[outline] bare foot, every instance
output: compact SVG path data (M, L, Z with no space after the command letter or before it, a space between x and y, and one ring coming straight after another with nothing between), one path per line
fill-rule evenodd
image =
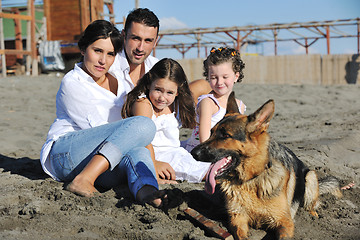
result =
M351 182L348 184L342 187L341 186L341 190L346 190L351 188L355 186L354 180L353 182Z
M136 199L136 200L142 204L147 203L157 208L161 208L166 205L167 205L167 198L166 191L164 190L159 190L152 186L146 185L140 189L137 194Z
M97 193L99 193L92 183L86 180L87 179L82 179L82 178L78 176L74 178L73 181L66 186L65 189L78 195L86 197L92 197Z

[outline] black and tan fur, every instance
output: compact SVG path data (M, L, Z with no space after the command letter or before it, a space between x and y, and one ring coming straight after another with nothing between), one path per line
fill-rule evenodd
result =
M215 163L224 157L231 156L231 160L216 177L222 191L224 192L227 210L230 217L230 226L235 239L244 239L248 237L249 226L274 230L277 238L281 239L294 237L294 225L293 218L299 206L303 207L313 215L317 217L316 208L319 204L319 194L329 192L340 198L341 194L336 178L331 177L318 181L315 171L310 170L295 155L291 150L271 139L267 131L269 124L274 112L274 101L270 100L252 114L248 116L239 114L233 92L229 98L226 116L212 129L211 137L205 142L193 149L192 154L197 160Z

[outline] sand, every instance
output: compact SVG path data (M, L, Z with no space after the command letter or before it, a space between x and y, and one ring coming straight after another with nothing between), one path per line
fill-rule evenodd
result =
M40 149L45 140L48 129L55 116L55 97L61 78L54 75L44 75L37 77L16 77L0 78L0 235L0 239L184 239L213 239L210 234L189 220L182 211L189 205L227 228L226 216L221 206L215 205L209 196L203 192L203 183L197 184L181 183L177 185L162 185L161 188L171 188L179 201L167 212L135 203L125 186L108 191L98 197L90 198L79 197L63 189L63 184L53 180L43 173L39 161ZM257 85L242 83L236 85L235 90L238 98L242 99L247 105L247 114L251 113L270 98L275 99L276 109L269 131L273 138L287 146L312 169L316 169L320 175L332 175L338 177L343 185L354 181L356 186L348 190L343 190L344 197L338 200L329 195L323 196L318 218L313 217L301 208L295 217L295 239L360 239L359 195L360 169L360 85L323 86ZM266 234L261 230L251 230L251 239L260 239ZM189 137L189 132L184 130L182 134L182 139Z

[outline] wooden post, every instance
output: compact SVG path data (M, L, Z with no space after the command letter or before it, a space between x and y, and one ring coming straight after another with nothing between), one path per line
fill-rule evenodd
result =
M81 32L84 31L90 22L90 10L89 1L87 0L80 0L80 14L81 18L80 23L81 21Z
M22 51L23 49L22 41L22 37L21 20L19 19L14 19L15 29L15 49L18 50ZM18 14L20 14L20 12L18 8L13 8L13 13ZM17 61L19 59L23 59L23 54L17 54L16 57Z
M5 51L4 34L3 29L3 19L1 16L0 21L0 48ZM2 55L1 53L2 69L2 76L5 77L6 77L6 61L5 52ZM1 1L0 2L0 12L2 12L2 8Z
M35 11L34 0L29 0L30 2L30 9L28 9L28 13L29 11L31 16L30 26L31 36L29 40L30 40L31 45L31 49L32 67L32 76L38 76L38 69L37 50L36 44L35 25Z
M277 39L278 33L276 29L274 31L273 29L274 39L274 55L277 56Z
M201 43L200 42L201 38L200 34L196 34L197 44L197 58L200 58L200 53Z
M103 0L99 0L93 1L94 0L90 1L91 5L91 22L100 19L104 19L103 15L104 9L104 4Z
M45 19L50 19L50 3L49 1L51 0L43 0L43 2L44 16L47 18ZM52 39L52 34L51 36L52 31L50 30L52 30L51 21L49 20L44 23L46 26L46 39Z
M26 47L27 51L31 52L31 21L27 21L27 32L26 43ZM32 57L31 55L27 55L26 60L26 75L30 75L31 71ZM29 10L31 7L31 1L33 0L28 0L27 8L28 10L28 16L31 16L31 14Z
M241 38L240 31L237 31L236 47L236 48L239 52L240 53Z
M330 33L329 26L326 27L326 32L327 46L327 53L329 56L330 52Z

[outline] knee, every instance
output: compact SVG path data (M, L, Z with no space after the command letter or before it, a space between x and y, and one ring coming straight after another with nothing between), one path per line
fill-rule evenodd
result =
M135 126L133 130L134 130L134 136L137 132L141 137L142 138L149 138L150 143L151 142L156 132L156 127L154 123L150 118L142 116L136 116L131 118Z

